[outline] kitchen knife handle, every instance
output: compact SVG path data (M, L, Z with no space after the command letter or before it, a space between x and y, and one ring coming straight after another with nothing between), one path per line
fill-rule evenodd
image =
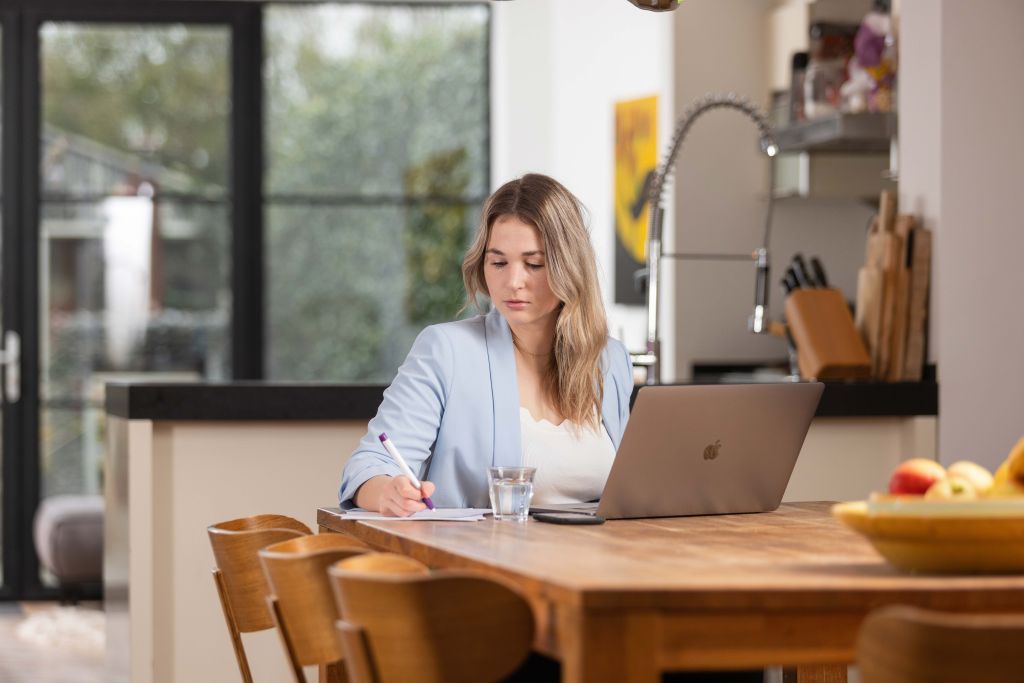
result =
M801 287L791 266L785 272L785 276L782 281L785 288L788 294Z
M810 258L810 265L815 279L821 287L828 288L829 286L827 277L821 261L816 256Z
M790 267L800 287L807 288L811 288L815 287L815 283L809 275L805 262L801 254L797 253L793 258Z

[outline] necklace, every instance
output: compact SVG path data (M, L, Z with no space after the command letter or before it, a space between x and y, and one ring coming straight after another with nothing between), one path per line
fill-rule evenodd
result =
M514 347L522 353L532 357L539 358L543 358L548 357L552 354L550 351L546 353L534 353L529 351L525 349L520 345L517 337L513 332L512 338Z

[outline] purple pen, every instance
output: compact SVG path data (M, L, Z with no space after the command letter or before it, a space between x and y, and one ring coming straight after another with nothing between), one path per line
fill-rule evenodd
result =
M396 461L402 472L411 482L413 486L422 491L422 484L414 474L404 459L385 433L381 433L378 438L391 457ZM423 496L422 499L425 505L431 510L435 509L435 505L428 496Z

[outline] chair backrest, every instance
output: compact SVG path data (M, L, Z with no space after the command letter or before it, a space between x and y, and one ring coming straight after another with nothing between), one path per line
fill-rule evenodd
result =
M857 662L862 683L956 683L967 681L974 683L1007 683L1024 680L1024 614L955 614L930 611L904 606L892 606L873 611L863 622L858 639Z
M429 573L411 564L409 558L366 556L338 563L329 570L342 617L341 636L345 643L350 678L357 683L396 683L415 679L419 683L469 683L501 679L514 671L530 652L534 634L533 616L529 604L517 591L497 580L473 573L448 571ZM361 643L365 649L364 662L349 646Z
M430 570L428 566L412 558L400 554L384 552L368 552L363 554L340 561L336 566L348 574L365 573L375 576L396 575L430 575Z
M365 552L365 548L359 546L349 536L331 533L298 537L269 546L259 551L260 560L271 589L271 601L284 647L300 677L302 665L326 665L343 659L343 653L335 634L334 629L338 615L326 569L337 561Z
M264 630L273 626L273 621L267 606L268 587L259 562L257 552L267 545L304 535L310 534L310 528L297 520L283 515L265 514L222 522L208 527L208 532L218 570L223 583L226 617L233 618L239 632L243 633Z

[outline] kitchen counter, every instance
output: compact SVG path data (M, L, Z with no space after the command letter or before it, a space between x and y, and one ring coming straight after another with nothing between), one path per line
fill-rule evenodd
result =
M289 515L315 528L315 509L337 504L337 489L344 463L365 434L368 420L376 413L385 387L374 385L233 382L221 384L107 383L106 388L105 586L108 644L128 644L127 648L108 651L108 660L123 679L141 683L160 681L229 680L238 674L208 571L214 560L203 528L220 521L267 512ZM884 486L891 470L903 459L935 456L937 388L934 382L908 384L828 384L805 440L785 494L785 501L857 499ZM247 634L251 666L271 679L287 679L290 670L273 631ZM696 374L698 383L764 379L767 375L747 376L733 371Z
M274 420L293 421L369 420L376 414L385 387L381 385L364 385L309 383L230 382L226 383L159 383L107 384L106 409L110 415L129 419L223 421ZM815 417L891 417L936 416L938 407L938 385L933 381L913 383L827 383Z

